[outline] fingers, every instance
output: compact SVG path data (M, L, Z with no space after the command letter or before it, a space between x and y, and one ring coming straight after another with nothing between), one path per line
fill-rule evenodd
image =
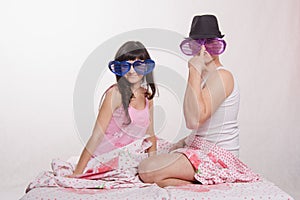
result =
M199 56L203 56L204 57L206 53L206 49L204 45L201 45L200 51L199 52Z
M204 55L206 51L206 49L204 45L201 45L201 47L198 53L193 56L195 57L199 56L198 57L204 56Z
M214 61L210 54L206 51L206 49L204 45L202 45L199 52L189 60L189 66L196 68L201 74L202 70L207 70L208 65L210 65Z
M202 45L200 50L198 54L197 55L203 62L206 66L207 65L211 63L213 60L214 62L214 60L211 55L207 52L205 47L206 46Z
M72 173L74 174L67 175L64 177L69 178L76 178L81 174L76 174Z
M201 49L199 53L199 55L203 60L206 67L214 62L214 58L207 52L205 46L203 45L202 44Z
M212 59L211 55L207 52L205 47L206 46L202 45L200 50L199 55L202 56L205 62L208 61L212 60Z

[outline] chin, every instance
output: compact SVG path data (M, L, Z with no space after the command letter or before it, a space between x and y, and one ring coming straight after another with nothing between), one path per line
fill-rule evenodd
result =
M133 80L127 79L130 84L136 84L141 82L141 80L140 79L136 80Z
M143 77L135 76L130 76L132 77L128 76L130 77L126 77L127 81L132 84L135 84L141 82L142 78Z

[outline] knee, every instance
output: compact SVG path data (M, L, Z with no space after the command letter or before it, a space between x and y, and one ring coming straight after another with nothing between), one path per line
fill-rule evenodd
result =
M145 158L147 159L142 160L138 166L138 173L145 173L150 171L150 167L152 166L150 166L152 162L151 161L149 158Z
M138 174L141 180L146 183L153 183L157 181L157 173L155 171L155 167L153 161L150 159L145 159L139 164L138 169Z
M144 173L146 172L143 173L139 172L138 174L140 179L145 183L154 183L155 181L153 177L152 173Z

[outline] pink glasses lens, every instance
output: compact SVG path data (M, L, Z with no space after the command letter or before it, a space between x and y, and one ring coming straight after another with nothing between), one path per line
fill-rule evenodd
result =
M225 41L224 40L210 39L212 40L207 40L205 44L206 50L212 55L218 55L224 52L226 45Z
M184 40L180 45L181 51L185 54L191 56L191 55L195 55L199 52L201 48L201 44L200 44L195 40Z
M189 56L192 56L197 54L200 50L202 45L204 44L207 52L212 55L218 55L224 52L224 51L226 47L226 43L224 40L220 39L209 39L201 40L185 39L180 45L181 51L185 54Z

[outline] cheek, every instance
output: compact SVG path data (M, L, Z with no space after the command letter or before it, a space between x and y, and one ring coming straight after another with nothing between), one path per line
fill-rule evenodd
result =
M139 79L143 79L144 76L142 75L138 75Z
M138 81L142 81L143 79L143 75L138 75L135 79Z

